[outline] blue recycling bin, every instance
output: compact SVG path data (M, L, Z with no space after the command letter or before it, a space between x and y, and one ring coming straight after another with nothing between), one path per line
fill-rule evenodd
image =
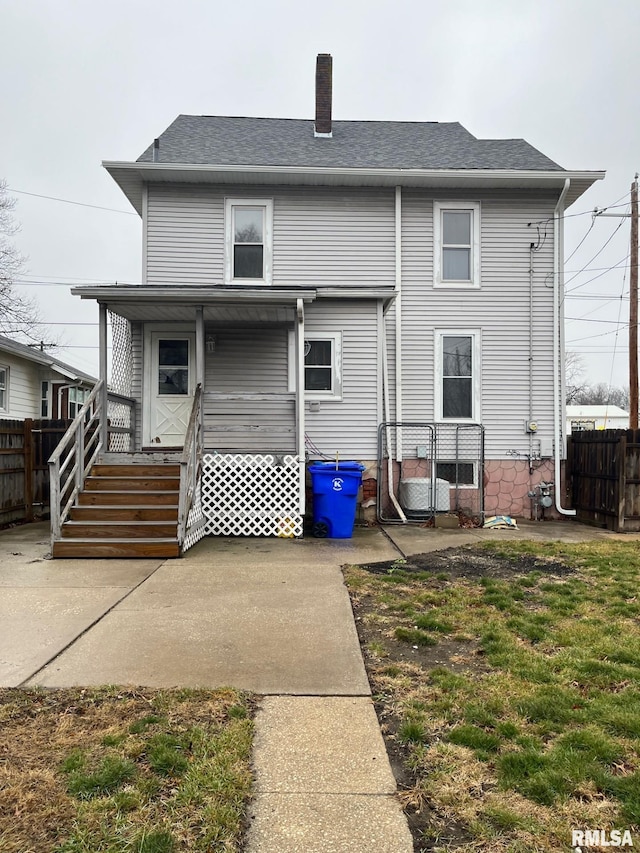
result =
M357 462L315 462L308 466L312 481L313 503L313 535L317 537L340 538L349 538L353 535L358 493L362 480L363 465Z

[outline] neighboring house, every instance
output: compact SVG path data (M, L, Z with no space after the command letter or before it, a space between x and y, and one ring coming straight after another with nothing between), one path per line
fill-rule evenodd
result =
M38 348L29 346L0 335L0 419L62 419L75 418L82 407L96 381L93 377L63 362Z
M105 162L105 166L143 220L142 286L81 286L72 293L100 303L101 379L106 380L107 321L114 331L113 385L125 398L136 424L129 427L129 462L182 460L177 553L205 533L301 534L305 503L305 460L324 456L365 462L365 504L376 504L381 518L422 517L433 509L530 515L530 492L539 481L555 481L560 505L560 466L564 455L563 358L563 214L603 173L565 170L523 140L479 140L458 123L331 120L331 56L319 55L316 72L316 120L181 116L134 162ZM87 543L57 548L57 553L99 553L96 533L91 551L90 528L65 528ZM103 445L107 444L107 396L102 384ZM135 553L123 539L101 553ZM151 522L134 534L150 538Z
M629 429L629 414L617 406L609 405L567 405L566 410L566 434L568 435L574 432L588 430Z

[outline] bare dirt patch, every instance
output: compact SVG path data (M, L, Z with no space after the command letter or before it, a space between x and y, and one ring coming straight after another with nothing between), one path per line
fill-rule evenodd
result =
M362 569L372 573L386 575L396 570L408 573L428 572L437 575L442 573L447 576L439 580L454 580L460 578L472 578L487 577L511 579L515 576L528 574L535 572L561 577L573 573L574 569L560 560L525 554L511 555L507 558L496 553L480 551L474 546L444 549L440 551L414 555L403 560L385 561L361 565Z

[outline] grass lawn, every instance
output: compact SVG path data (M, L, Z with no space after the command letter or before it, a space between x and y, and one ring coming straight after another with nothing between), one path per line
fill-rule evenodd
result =
M640 542L600 541L580 545L496 542L345 570L377 710L418 850L491 851L495 853L570 850L571 829L631 829L635 845L640 847Z
M249 697L232 690L135 690L112 688L53 691L0 689L0 850L4 853L168 853L175 851L240 851L244 816L252 784L250 761L253 708Z

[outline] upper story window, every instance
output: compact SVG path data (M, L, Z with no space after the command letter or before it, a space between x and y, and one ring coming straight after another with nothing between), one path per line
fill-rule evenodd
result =
M435 411L437 420L468 421L480 422L480 343L478 331L452 330L436 332L436 344Z
M476 288L480 286L480 205L476 202L434 202L434 287L471 287Z
M8 367L0 366L0 411L7 412L9 408L9 402L8 398L9 390L9 371Z
M225 199L225 278L228 283L255 284L271 284L273 201L268 199Z

